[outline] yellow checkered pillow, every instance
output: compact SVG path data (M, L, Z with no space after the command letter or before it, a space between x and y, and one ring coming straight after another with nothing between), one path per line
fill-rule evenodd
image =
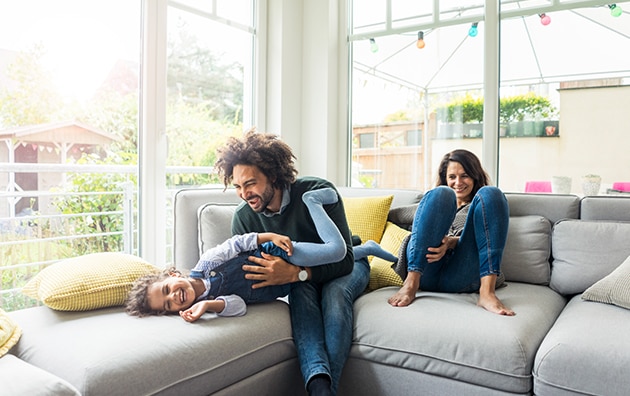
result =
M22 332L20 327L12 320L4 310L0 309L0 357L6 354L17 342L21 336Z
M119 305L123 304L133 284L140 276L160 270L156 267L137 256L116 252L104 252L91 254L62 260L42 270L24 286L21 293L38 300L53 309L63 311L83 311Z
M372 291L383 287L392 286L402 286L403 283L400 277L391 267L392 263L377 257L374 257L370 264L371 268L370 273L370 278L367 290ZM395 255L397 255L402 242L406 236L410 234L410 231L404 229L391 222L388 221L380 245L386 250Z
M388 196L372 197L353 197L343 198L344 206L349 227L352 235L357 235L361 238L362 242L373 240L378 243L381 241L387 220L388 213L393 199L393 195Z

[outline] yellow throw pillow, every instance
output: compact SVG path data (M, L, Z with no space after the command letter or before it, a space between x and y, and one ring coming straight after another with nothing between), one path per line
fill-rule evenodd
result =
M358 235L363 243L369 240L373 240L378 243L381 241L387 220L387 218L393 198L393 194L388 196L370 197L353 197L343 198L344 206L349 227L352 235Z
M38 300L53 309L63 311L83 311L119 305L123 304L133 284L140 276L153 272L159 272L158 268L138 257L124 253L114 252L102 252L66 259L58 262L42 270L24 286L21 293Z
M6 354L17 342L21 336L22 332L20 327L12 320L4 310L0 309L0 357Z
M375 256L371 262L370 278L367 290L372 291L383 287L392 286L402 286L403 282L399 275L391 268L391 263ZM403 240L410 234L410 231L404 229L391 222L388 221L380 245L386 250L395 255L397 255Z

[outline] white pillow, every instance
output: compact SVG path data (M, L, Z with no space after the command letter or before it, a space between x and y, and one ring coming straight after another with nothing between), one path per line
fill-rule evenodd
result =
M232 236L231 231L231 226L232 218L238 205L222 203L210 203L202 206L198 209L198 238L199 254L200 258L205 251L222 243ZM193 267L196 264L192 263Z

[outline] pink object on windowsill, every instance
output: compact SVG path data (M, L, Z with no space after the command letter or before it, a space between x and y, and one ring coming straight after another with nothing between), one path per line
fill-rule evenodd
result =
M551 183L550 181L527 181L525 187L525 192L528 193L550 193L552 192Z
M615 182L614 184L613 182L612 189L615 190L625 192L630 192L630 182Z

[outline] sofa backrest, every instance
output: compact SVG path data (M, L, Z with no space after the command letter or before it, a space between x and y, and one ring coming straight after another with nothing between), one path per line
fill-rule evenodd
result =
M599 220L622 221L630 221L630 196L589 196L582 198L580 204L580 219L585 220Z
M184 189L177 192L174 197L174 264L177 268L186 269L192 269L199 259L201 252L222 242L231 236L231 217L235 208L241 201L233 189L213 188L196 188L194 189ZM419 190L392 189L374 189L343 187L337 188L343 197L362 197L394 195L391 208L407 207L418 203L423 195Z

